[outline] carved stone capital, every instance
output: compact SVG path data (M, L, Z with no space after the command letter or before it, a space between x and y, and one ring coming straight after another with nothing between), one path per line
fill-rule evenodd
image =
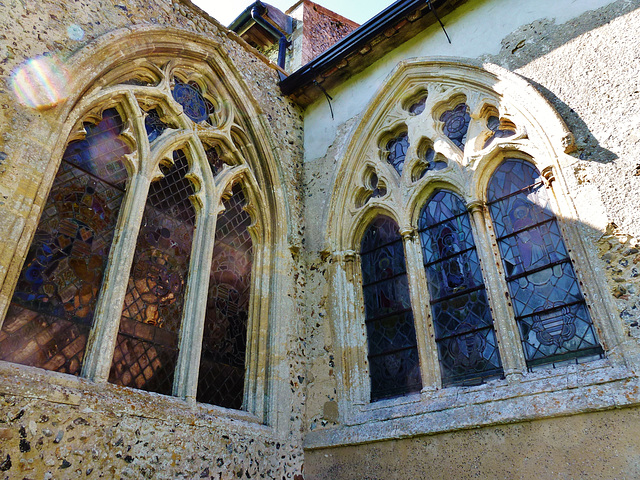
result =
M405 241L411 241L415 238L417 233L415 229L411 227L404 227L400 229L400 234Z
M484 202L480 200L476 200L471 202L467 204L467 208L468 210L471 214L478 213L483 213L486 207L485 203Z
M554 180L555 182L555 175L553 170L553 166L546 166L541 172L542 177L544 182L547 187L550 187L553 182Z

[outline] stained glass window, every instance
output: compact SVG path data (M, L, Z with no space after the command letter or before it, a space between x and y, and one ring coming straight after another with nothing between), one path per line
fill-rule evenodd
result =
M131 151L119 137L123 127L121 118L115 108L104 111L101 121L97 125L85 124L86 135L85 139L69 143L55 179L14 293L12 302L0 333L0 359L75 375L79 374L89 332L93 323L94 311L100 290L120 207L126 187L127 173L122 157Z
M411 309L403 246L396 223L386 217L378 217L368 228L363 238L361 248L361 259L367 335L369 351L368 355L371 381L371 401L421 390L422 387L413 315Z
M151 142L160 136L169 126L160 119L160 115L156 109L151 109L147 114L145 118L145 127L149 141Z
M388 153L387 160L401 176L407 152L410 145L407 133L403 133L391 140L387 144Z
M109 381L113 383L165 394L171 394L178 349L178 338L181 322L191 249L196 217L194 208L189 198L194 192L193 185L185 176L189 170L187 158L181 150L174 153L174 165L163 169L164 177L151 184L136 246L134 261L129 278Z
M224 202L225 211L218 218L216 230L214 251L210 275L209 288L197 396L197 401L237 409L242 408L245 373L245 362L250 295L252 260L252 241L248 228L252 222L249 214L244 210L245 198L240 185L233 187L231 198Z
M387 194L387 189L383 182L382 184L379 179L377 174L374 171L369 178L368 186L370 190L366 198L362 204L366 204L370 199L383 197Z
M528 366L559 361L602 353L596 334L556 219L551 210L549 197L537 169L529 163L518 159L508 159L501 164L492 176L488 190L488 200L505 272Z
M203 95L201 87L197 82L193 81L186 83L182 82L179 78L174 77L174 86L172 93L174 98L183 108L186 115L192 120L197 123L208 121L210 124L210 115L214 113L214 108L211 102Z
M409 113L412 115L418 115L422 113L425 109L427 97L423 96L415 102L409 107Z
M443 130L444 134L457 146L462 150L464 150L470 119L469 109L466 103L459 103L454 109L446 111L440 117L440 121L444 122Z
M211 147L206 150L207 159L213 174L215 176L224 168L225 162L224 162L215 148Z
M487 128L494 133L485 141L483 148L487 147L497 138L507 138L516 134L515 130L509 125L501 125L500 117L494 116L490 116L487 121Z
M441 368L443 386L481 383L485 379L502 375L502 368L491 314L467 211L461 199L451 192L441 190L436 192L422 209L419 219L420 236L431 301L431 307Z

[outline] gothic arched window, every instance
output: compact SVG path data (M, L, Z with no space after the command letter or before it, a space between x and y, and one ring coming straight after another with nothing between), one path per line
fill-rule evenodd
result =
M254 312L265 312L270 301L268 281L257 282L277 261L264 240L282 235L270 219L273 212L258 205L273 205L277 179L262 172L256 175L254 168L272 168L257 158L266 151L245 132L255 131L242 107L235 104L208 64L181 64L175 59L159 58L156 63L150 60L120 68L88 93L85 107L68 118L68 126L72 133L50 193L0 333L0 359L147 391L265 415L265 402L255 396L267 389L265 376L256 366L266 364L267 342L248 332L266 331L269 321ZM260 262L256 268L252 255L258 250ZM255 285L268 291L255 295ZM261 184L269 176L269 188Z
M461 199L450 191L440 190L433 195L421 211L418 225L428 286L437 347L439 355L443 385L479 383L486 378L502 375L502 370L491 313L467 210Z
M373 221L364 234L361 245L361 258L369 363L371 382L371 399L375 400L421 390L422 387L414 322L410 299L402 240L398 232L397 224L387 217L380 216Z
M85 123L86 138L68 144L45 206L0 333L0 359L75 375L79 375L90 329L93 324L96 304L103 282L103 277L128 179L123 157L131 151L119 136L124 126L122 120L115 108L103 111L102 119L97 124Z
M249 313L251 274L253 258L253 247L249 229L251 218L244 208L246 201L242 188L238 185L233 188L231 197L223 202L224 211L218 219L216 230L214 251L210 274L209 288L197 397L197 401L238 409L242 406L245 375L245 361L247 337L247 325Z
M597 354L602 352L557 221L551 210L547 190L537 169L528 162L518 159L506 159L494 172L488 187L488 203L502 259L514 311L521 337L524 353L528 366Z

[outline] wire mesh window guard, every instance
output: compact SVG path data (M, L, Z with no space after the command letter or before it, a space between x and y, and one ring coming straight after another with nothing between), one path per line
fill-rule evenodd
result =
M195 210L189 198L194 192L193 184L185 177L190 168L184 152L177 150L174 154L174 165L163 169L164 177L151 184L136 247L133 265L130 274L109 381L116 384L169 395L172 391L173 378L178 352L178 341L196 216Z
M93 323L94 312L110 250L119 211L126 187L127 172L122 159L130 150L119 137L123 127L122 120L115 108L103 111L102 120L96 125L85 123L86 138L69 143L54 181L16 287L12 302L0 332L0 359L75 375L79 374L89 332Z
M215 244L210 274L208 297L197 396L197 401L237 409L241 409L243 401L248 318L249 313L252 260L252 240L248 229L252 219L244 209L245 197L241 187L237 185L233 188L231 197L224 202L225 211L218 217L215 239Z
M550 200L538 170L527 162L517 159L506 159L494 173L488 188L488 202L498 242L527 364L531 366L600 354L602 349L599 343L556 219L550 208Z
M502 375L502 368L493 323L476 248L467 211L461 199L451 192L441 190L436 192L422 209L419 219L419 229L425 268L431 301L431 307L442 376L443 386L481 384L485 379Z
M364 234L361 246L361 258L367 334L369 351L368 355L371 381L371 401L396 396L420 390L422 386L413 315L411 308L402 239L399 234L397 224L387 217L377 217Z

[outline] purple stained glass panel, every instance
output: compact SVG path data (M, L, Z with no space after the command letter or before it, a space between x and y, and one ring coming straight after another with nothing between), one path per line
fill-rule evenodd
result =
M251 292L251 275L253 255L252 239L248 230L252 220L244 208L246 201L242 188L237 184L232 191L232 196L224 202L224 211L217 220L214 251L210 273L209 288L197 396L199 402L237 409L242 408L244 389L247 330Z
M602 352L556 219L550 208L548 195L536 168L529 163L518 159L508 159L501 164L493 175L488 188L489 206L505 270L511 298L520 331L526 360L529 366L598 354Z
M137 242L133 265L129 277L115 353L109 379L112 383L170 395L178 350L178 338L181 322L196 215L195 210L189 198L194 192L193 185L185 176L189 170L187 158L181 150L174 153L174 166L164 168L164 178L151 183Z
M127 174L122 157L131 151L119 137L122 127L122 120L115 108L104 111L102 119L97 125L85 124L86 138L69 143L43 210L41 218L16 287L12 302L0 332L0 359L75 375L79 374L89 332L93 323L95 307L102 285L103 277L126 184Z
M419 229L431 301L431 305L442 376L443 385L460 385L472 383L480 383L486 379L502 375L502 369L493 328L493 323L467 210L462 200L451 192L441 190L436 192L422 209L419 219Z
M363 275L363 289L369 353L369 362L371 381L371 401L418 391L422 388L413 316L410 303L403 246L396 223L386 217L379 217L374 220L365 233L361 246L361 263Z

